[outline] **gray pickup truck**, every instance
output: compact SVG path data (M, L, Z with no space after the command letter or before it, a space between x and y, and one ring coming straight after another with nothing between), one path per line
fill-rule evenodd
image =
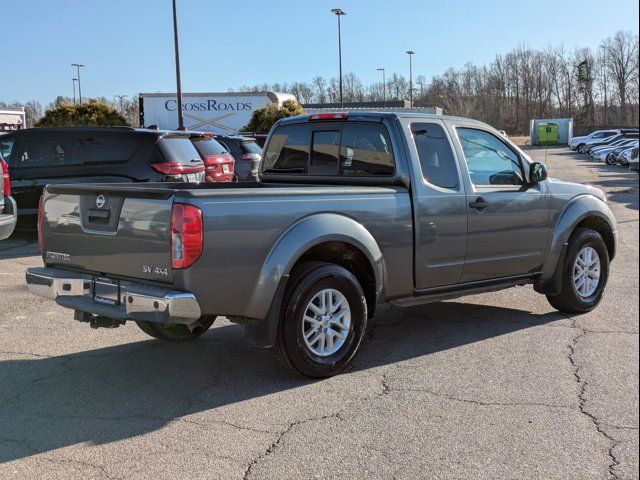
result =
M413 305L527 284L546 296L554 308L566 312L587 312L599 305L617 245L617 224L602 191L588 186L547 179L546 166L532 162L524 152L488 125L470 119L413 114L352 112L294 117L279 121L269 133L257 184L49 185L40 203L39 228L44 267L27 269L26 279L30 290L75 311L75 318L97 327L115 327L131 319L150 336L171 341L191 340L206 331L218 315L245 326L245 338L257 346L270 348L278 362L308 377L326 377L340 372L356 354L377 304Z

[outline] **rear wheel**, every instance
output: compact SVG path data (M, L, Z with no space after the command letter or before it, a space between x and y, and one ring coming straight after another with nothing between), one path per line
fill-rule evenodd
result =
M312 378L331 377L346 368L356 353L363 338L367 322L367 307L363 291L358 281L353 274L344 268L334 264L313 262L302 264L294 269L285 295L275 344L271 349L272 356L283 366L300 374Z
M562 293L558 295L547 296L549 302L555 309L567 313L584 313L593 310L601 301L607 284L609 269L609 257L607 248L601 235L592 229L580 228L575 231L570 242L563 270Z
M140 321L135 322L141 330L152 337L162 340L174 342L180 342L194 339L202 335L211 327L217 316L203 316L198 320L190 325L180 324L174 324L164 325L150 322Z

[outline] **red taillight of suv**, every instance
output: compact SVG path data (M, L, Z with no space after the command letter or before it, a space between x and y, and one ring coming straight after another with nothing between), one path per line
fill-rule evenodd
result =
M205 182L218 182L233 181L235 178L234 168L235 164L235 160L233 156L229 154L222 154L218 155L212 155L206 156L204 160L205 170Z
M38 242L41 253L44 251L44 240L43 236L44 216L44 199L46 198L42 194L39 199L38 208L37 226Z
M11 186L8 168L7 164L4 160L0 159L0 171L2 176L3 188L4 196L11 196Z
M152 168L159 173L170 176L179 176L184 174L195 173L201 173L204 171L204 167L202 165L196 166L190 166L177 162L166 162L160 163L151 164Z
M171 255L172 267L175 269L184 269L189 267L195 263L202 254L203 244L203 232L202 213L200 209L192 205L179 203L174 203L172 208L170 232L171 232Z

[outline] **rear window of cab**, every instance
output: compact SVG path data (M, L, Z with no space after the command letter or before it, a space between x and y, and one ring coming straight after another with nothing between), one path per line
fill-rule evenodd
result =
M270 174L319 176L393 176L395 172L395 162L391 143L386 127L381 124L368 122L358 123L354 122L328 123L316 123L279 126L272 135L264 155L263 173Z

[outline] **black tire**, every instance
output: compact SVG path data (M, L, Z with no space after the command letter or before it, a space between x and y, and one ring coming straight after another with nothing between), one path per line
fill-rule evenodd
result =
M178 324L164 325L150 322L140 321L135 322L141 330L150 336L157 339L173 342L179 342L191 340L197 338L206 332L211 327L217 316L203 316L196 322L188 326L183 324Z
M320 378L329 377L337 374L346 368L355 355L363 339L367 323L367 306L364 293L358 281L353 274L344 268L334 264L314 262L298 265L292 272L283 301L275 344L270 350L275 360L286 368L309 378ZM307 307L314 297L324 289L333 289L342 294L348 303L351 316L351 325L343 344L332 355L320 356L314 353L306 344L303 337L303 320Z
M565 313L586 313L596 308L601 301L607 284L609 272L609 254L605 243L601 235L596 231L586 228L578 228L572 235L563 267L562 292L558 295L547 295L547 299L553 308ZM592 247L598 254L600 261L600 275L599 282L593 294L588 297L583 297L579 295L573 281L574 266L580 252L587 247Z
M612 154L608 154L605 160L605 163L608 165L615 165L617 162L613 159L613 155Z

